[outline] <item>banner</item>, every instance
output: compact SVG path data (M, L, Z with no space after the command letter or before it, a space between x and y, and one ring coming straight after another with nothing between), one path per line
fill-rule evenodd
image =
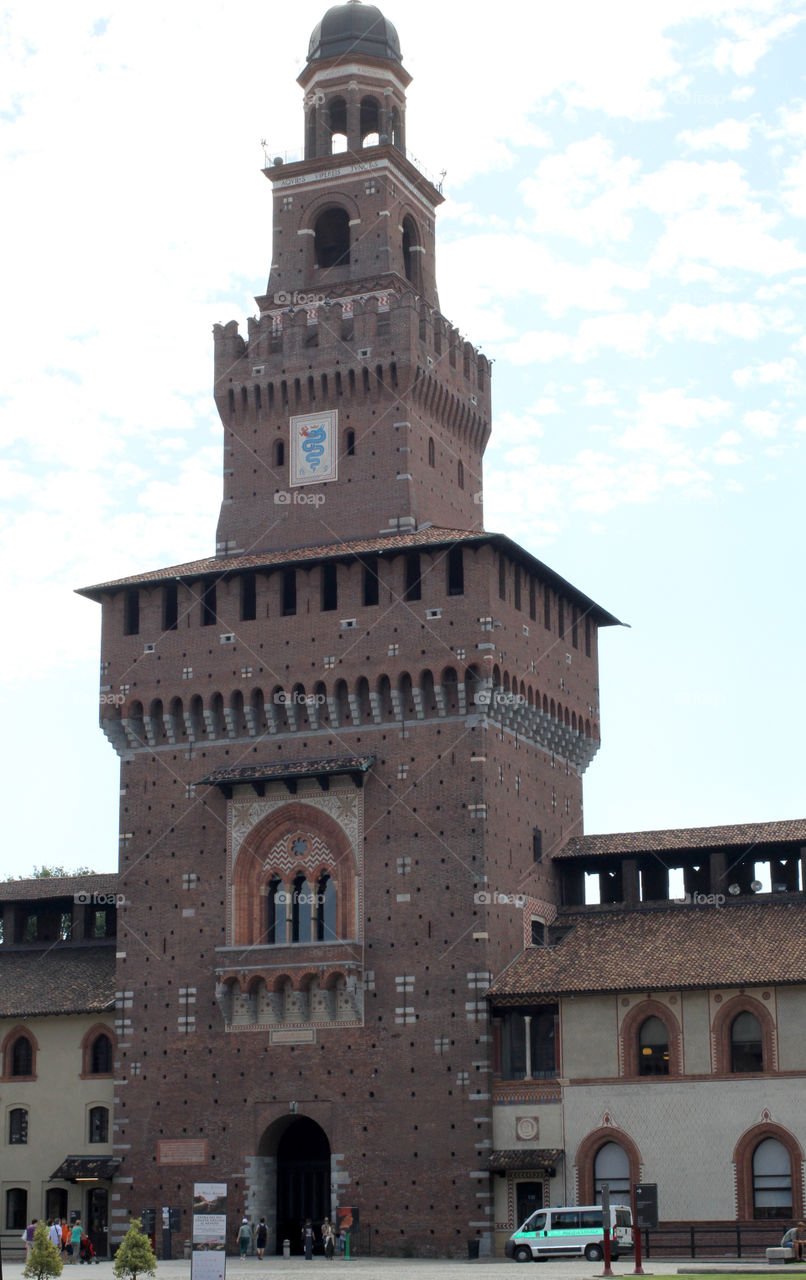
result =
M227 1185L223 1183L195 1183L193 1195L192 1241L192 1259L191 1274L192 1280L225 1280L226 1262L226 1230L227 1226L226 1211Z
M294 416L290 418L290 471L289 482L291 487L334 481L337 477L338 445L337 410L331 410L316 414Z

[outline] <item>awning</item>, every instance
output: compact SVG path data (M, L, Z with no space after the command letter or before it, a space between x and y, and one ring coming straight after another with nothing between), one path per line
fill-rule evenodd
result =
M229 799L234 785L250 784L259 795L264 795L266 782L282 781L291 795L296 793L298 780L315 779L323 791L328 789L330 776L349 775L357 788L361 786L375 759L374 755L311 759L289 762L276 762L221 768L207 775L197 785L217 785Z
M75 1182L82 1180L111 1180L119 1168L120 1162L119 1158L107 1157L67 1156L60 1166L50 1176L51 1180L59 1180Z
M502 1173L512 1171L545 1171L552 1175L563 1153L562 1149L517 1149L493 1151L488 1158L488 1171Z

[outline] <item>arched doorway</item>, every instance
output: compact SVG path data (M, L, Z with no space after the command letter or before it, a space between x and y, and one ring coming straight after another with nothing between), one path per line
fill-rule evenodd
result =
M273 1235L269 1245L281 1255L283 1239L289 1239L292 1254L302 1254L301 1230L305 1219L310 1217L316 1228L319 1242L319 1228L323 1218L332 1216L331 1191L331 1152L328 1137L320 1125L310 1118L289 1116L277 1121L265 1131L258 1148L258 1163L262 1168L261 1185L255 1198L253 1215L266 1217Z

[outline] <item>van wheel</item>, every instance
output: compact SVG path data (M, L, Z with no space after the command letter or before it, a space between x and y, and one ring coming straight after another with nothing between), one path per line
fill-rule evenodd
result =
M514 1260L518 1262L528 1262L532 1260L532 1256L531 1249L525 1246L519 1246L514 1252Z
M594 1244L589 1244L585 1249L585 1258L589 1261L600 1261L603 1257L603 1251L601 1246Z

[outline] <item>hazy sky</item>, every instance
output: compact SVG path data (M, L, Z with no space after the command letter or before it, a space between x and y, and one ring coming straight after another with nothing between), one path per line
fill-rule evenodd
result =
M410 73L408 143L430 172L448 171L438 225L442 311L494 360L494 427L485 467L485 524L514 537L629 625L603 633L601 649L602 750L585 776L587 832L800 817L802 803L804 386L806 261L806 4L717 0L576 0L573 4L389 1ZM114 869L117 856L117 759L97 728L100 609L72 592L83 585L213 553L220 489L221 431L212 400L212 324L253 314L270 266L270 188L261 172L265 155L295 150L302 138L300 72L321 4L71 2L67 5L10 2L0 32L0 124L4 231L0 419L4 601L2 699L5 795L0 874L27 873L40 862Z

